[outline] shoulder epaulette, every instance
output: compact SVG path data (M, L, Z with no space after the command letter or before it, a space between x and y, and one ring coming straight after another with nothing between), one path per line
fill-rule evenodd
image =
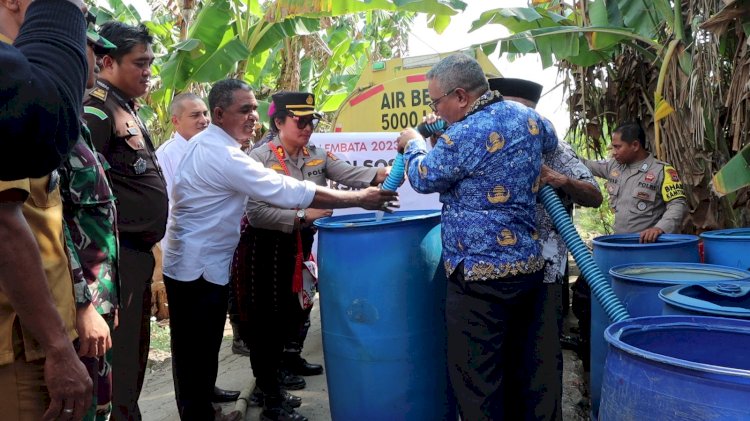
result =
M103 102L105 101L108 95L108 91L100 86L96 87L90 91L89 96L90 96L99 100Z

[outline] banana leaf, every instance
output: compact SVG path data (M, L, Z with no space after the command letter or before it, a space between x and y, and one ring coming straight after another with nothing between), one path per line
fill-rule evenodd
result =
M747 145L719 170L714 176L712 180L712 187L715 193L719 196L723 196L739 189L750 185L750 145Z

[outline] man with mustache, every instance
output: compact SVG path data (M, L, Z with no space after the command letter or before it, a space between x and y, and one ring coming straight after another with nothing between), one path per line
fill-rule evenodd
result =
M157 160L152 142L144 122L138 116L136 99L147 93L154 55L151 48L153 40L144 25L134 27L118 22L108 22L101 26L100 34L118 47L103 57L99 78L85 102L86 108L85 118L92 135L94 146L105 158L110 167L108 171L118 206L117 226L120 236L119 272L121 287L119 315L119 325L113 336L113 399L112 420L141 420L138 399L142 388L148 355L150 338L151 282L155 263L151 248L164 236L168 209L166 184Z
M171 204L173 200L171 194L174 178L177 172L179 164L187 150L191 139L207 127L210 121L206 104L201 98L190 92L175 96L170 106L171 118L175 131L173 137L160 146L156 153L157 158L162 170L167 187L167 192ZM240 392L214 387L212 402L228 402L235 401L239 398ZM154 253L162 253L166 246L166 239L162 239L159 250L155 249ZM241 342L241 346L245 347L244 342L235 335L234 351L237 341Z
M243 142L255 136L258 103L250 86L238 79L225 79L214 84L208 97L212 123L192 140L176 175L172 192L173 201L164 254L164 280L170 305L170 323L173 373L177 404L182 420L209 420L236 421L241 416L236 411L225 414L213 410L209 397L217 376L219 351L226 319L228 287L231 261L240 238L240 223L247 198L265 201L277 207L303 209L310 207L325 209L356 207L389 211L397 194L372 187L357 191L340 191L318 186L310 181L301 181L279 174L253 159L240 149ZM303 417L285 409L273 419L304 421ZM276 394L264 396L268 405L281 405L281 391L275 390Z

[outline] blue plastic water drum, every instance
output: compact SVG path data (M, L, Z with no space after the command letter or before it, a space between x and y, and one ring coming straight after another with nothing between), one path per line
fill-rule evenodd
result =
M606 421L645 420L673 421L681 420L748 420L750 416L750 361L745 350L750 349L750 321L736 319L690 316L653 316L630 319L616 323L607 328L605 336L609 346L602 387L602 398L599 418Z
M657 242L646 244L639 244L639 234L617 234L597 237L593 241L593 257L599 268L611 284L611 279L608 275L611 268L618 265L650 262L654 261L699 263L700 259L698 248L699 237L693 235L665 234L659 236ZM604 334L605 328L612 323L597 300L592 298L591 305L591 352L590 385L592 408L592 418L595 418L599 407L601 385L603 370L607 350Z
M659 298L663 302L662 315L695 315L750 319L750 282L727 282L713 285L680 285L664 288L659 293Z
M699 283L712 284L722 283L730 281L750 281L750 272L731 267L696 263L669 263L647 263L620 265L611 268L609 272L612 280L612 287L615 294L622 302L632 317L652 316L661 315L663 306L662 302L659 298L659 290L672 285L687 285Z
M706 263L717 264L741 268L742 269L750 269L750 228L739 228L735 229L730 229L710 231L705 232L700 235L703 241L704 247L704 258Z
M445 306L446 276L441 262L440 213L436 211L405 211L386 215L378 222L373 214L348 215L317 220L318 242L319 282L323 347L332 420L456 420L457 414L449 387L446 359Z

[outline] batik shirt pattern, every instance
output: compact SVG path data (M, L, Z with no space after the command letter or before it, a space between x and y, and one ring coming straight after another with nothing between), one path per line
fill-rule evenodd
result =
M117 240L115 229L116 214L115 199L105 172L105 162L95 150L91 142L89 130L83 124L81 137L72 149L70 154L60 169L63 204L63 214L66 226L66 235L74 278L76 300L77 304L84 304L90 300L101 315L113 313L118 302L118 286L116 274Z
M559 276L563 275L568 255L566 246L562 238L555 228L552 220L539 201L536 206L537 221L542 253L546 263L544 279L545 284L558 282ZM555 171L572 179L588 182L598 189L598 185L590 171L580 160L572 149L570 145L565 142L558 142L556 150L543 154L543 163ZM566 209L570 212L573 206L573 198L556 188L557 193ZM554 133L554 129L549 121L544 118L544 124L549 126L551 132Z
M497 93L490 91L481 97L464 119L451 124L428 154L424 139L413 139L406 145L404 155L410 184L420 193L439 192L442 204L442 226L443 256L448 276L462 263L466 281L481 281L537 272L544 266L538 241L535 210L542 156L542 152L555 149L556 137L548 135L539 115L531 109L517 103L497 98Z

